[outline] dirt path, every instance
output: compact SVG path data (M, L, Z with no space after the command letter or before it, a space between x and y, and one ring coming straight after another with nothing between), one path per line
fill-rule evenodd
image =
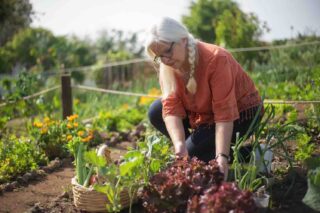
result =
M63 194L70 191L72 187L71 184L71 179L74 175L74 167L71 160L66 160L60 168L51 173L44 176L41 180L37 180L30 183L27 186L16 189L12 192L4 192L4 194L0 196L0 213L20 213L25 212L29 210L37 204L54 203L53 201L58 199L63 196ZM112 149L111 156L113 160L117 159L126 152L125 146L121 146Z
M36 203L43 203L48 202L53 199L60 195L65 191L69 190L71 187L70 179L74 176L74 170L71 161L68 161L59 169L52 173L47 175L40 181L35 181L31 183L25 187L19 188L12 192L5 192L0 198L0 212L3 213L19 213L24 212L32 207Z

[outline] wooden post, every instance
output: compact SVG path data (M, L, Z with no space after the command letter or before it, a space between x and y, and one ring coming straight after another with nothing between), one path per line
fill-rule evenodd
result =
M66 119L68 115L69 116L73 114L72 105L72 96L71 81L71 77L70 73L65 72L64 67L65 66L62 66L61 79L61 91L62 109L63 119Z

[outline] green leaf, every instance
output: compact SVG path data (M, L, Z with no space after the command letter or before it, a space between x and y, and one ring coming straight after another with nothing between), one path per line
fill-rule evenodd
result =
M143 159L145 159L141 156L137 157L135 157L131 159L128 161L124 162L120 164L120 175L122 176L126 176L124 175L130 174L128 175L132 174L133 170L143 164Z
M158 159L152 159L151 163L150 164L150 168L153 173L158 172L160 170L161 166L161 161Z
M91 151L85 152L84 157L85 161L95 166L100 167L106 166L106 161L104 157L102 156L97 156L96 151L92 150Z

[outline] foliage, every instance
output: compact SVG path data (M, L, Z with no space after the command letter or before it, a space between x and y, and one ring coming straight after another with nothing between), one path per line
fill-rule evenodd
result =
M188 201L191 198L195 195L201 195L205 189L211 186L215 186L217 189L223 179L223 174L219 170L218 166L215 161L211 161L207 166L205 163L194 158L190 160L180 158L164 170L152 177L148 186L144 190L142 196L143 204L148 212L183 212L187 209Z
M187 212L198 212L203 213L218 212L225 213L234 211L237 212L244 212L248 213L252 212L252 213L257 211L254 201L252 197L252 193L248 191L243 191L239 189L235 183L223 182L219 187L213 186L207 189L197 202L197 196L192 197L192 205L189 205Z
M315 144L310 143L310 141L311 137L304 133L302 133L298 135L297 140L297 148L295 154L295 160L302 162L303 162L309 158L310 158L313 153L315 149Z
M190 15L183 16L183 23L187 26L191 33L192 33L197 37L207 42L211 42L212 43L216 42L216 27L220 17L224 11L226 11L232 8L237 8L236 4L230 0L224 1L203 0L199 0L191 3L190 10Z
M125 104L120 107L121 108L105 111L100 112L98 117L94 119L93 124L93 126L98 128L103 131L119 131L124 132L130 130L144 119L145 115L144 109L141 108L129 107L128 104Z
M290 167L294 166L293 165L293 159L289 154L287 149L285 145L285 142L296 137L303 130L299 127L291 123L278 124L280 123L272 124L270 121L274 118L275 114L275 109L272 105L267 107L266 106L263 119L260 121L258 118L261 109L258 110L246 134L242 137L237 140L236 144L233 148L234 152L234 161L232 167L234 169L234 173L235 181L239 184L240 189L254 191L262 184L262 180L267 176L269 171L267 168L267 164L272 162L265 162L264 155L270 150L274 150L276 147L281 149L283 153L276 153L288 161ZM239 151L245 141L249 140L253 150L250 154L250 160L249 165L241 164L241 159L243 159ZM265 173L259 173L260 168L264 168ZM254 137L248 138L250 132L253 132ZM260 147L260 143L263 141L265 148ZM258 158L256 155L256 150L260 157ZM257 178L259 174L260 178Z
M29 0L2 0L0 6L0 47L4 45L7 41L11 39L13 35L21 29L25 28L29 26L32 20L31 17L33 14L33 10L32 5Z
M14 36L11 41L7 43L3 48L2 46L0 53L3 58L3 62L1 73L11 73L15 69L21 69L32 70L36 72L58 69L63 64L65 68L79 66L90 65L94 63L96 59L90 44L88 42L79 40L76 37L67 39L66 37L57 37L53 35L51 31L41 28L28 28L21 31ZM82 80L79 73L72 75L77 80Z
M155 175L150 179L150 183L145 187L142 196L143 204L148 212L210 212L213 210L219 212L224 212L245 210L249 212L254 212L255 208L252 196L250 192L242 192L234 184L228 183L223 183L223 175L220 171L216 161L212 160L207 164L194 158L190 159L184 158L177 158L176 161L169 165L166 169ZM211 199L213 197L216 199Z
M0 183L6 182L11 180L19 175L23 174L26 172L37 169L39 165L45 165L47 161L47 158L42 151L38 149L36 145L29 139L25 138L18 138L12 135L11 136L0 139Z
M137 193L138 188L146 184L151 176L166 166L171 159L172 154L169 150L169 142L151 134L144 142L138 142L138 148L130 150L122 157L120 165L118 165L113 162L107 161L109 165L104 165L98 162L102 162L98 158L90 161L96 168L95 170L98 177L97 184L94 185L94 189L105 194L110 202L110 205L106 205L108 212L117 212L121 210L120 199L120 193L125 190L128 191L130 198L130 205ZM130 206L130 213L131 211L131 204Z
M261 64L257 64L255 68L255 72L262 77L258 79L265 84L272 82L280 83L283 82L292 82L296 84L302 90L306 84L310 84L311 88L316 86L315 84L319 76L319 69L320 59L319 61L320 53L320 45L307 45L309 46L298 47L300 46L281 49L277 49L269 50L268 53L269 57L268 58L267 63ZM273 45L294 45L306 42L310 42L319 41L319 38L315 36L301 36L295 39L284 41L280 43L278 42L274 42Z
M261 34L268 29L265 23L261 26L257 17L253 14L246 14L241 10L236 2L229 0L224 1L208 0L198 0L191 3L189 15L183 16L183 22L193 35L206 42L218 44L226 48L252 47L261 44L258 40ZM243 52L239 54L235 54L235 57L239 60L242 65L248 64L249 70L253 70L253 61L256 60L260 61L263 54L252 52Z
M22 72L18 74L17 78L5 78L1 80L1 86L4 90L2 97L3 101L7 102L11 101L15 101L20 99L23 97L30 95L34 93L39 89L40 85L40 84L37 80L37 76L31 73L23 72Z
M2 116L0 120L0 126L1 132L5 130L5 126L9 120L20 117L30 116L36 113L41 111L41 104L39 103L37 98L25 100L22 98L35 93L40 86L39 82L36 75L30 74L26 72L23 72L18 74L17 78L5 78L1 79L0 84L0 89L2 92L2 98L0 95L0 103L2 102L4 105L0 107L0 112Z
M89 133L84 139L82 131L80 131L77 136L72 137L72 138L68 143L67 147L68 147L70 152L73 154L76 173L76 178L77 182L81 185L87 185L92 172L92 168L88 168L85 161L85 155L88 149L88 142L93 138L92 134Z

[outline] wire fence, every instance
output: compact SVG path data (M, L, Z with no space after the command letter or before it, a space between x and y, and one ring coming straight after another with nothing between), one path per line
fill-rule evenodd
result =
M43 72L44 75L49 75L54 74L58 75L70 73L75 72L87 71L99 69L107 69L104 71L108 71L112 70L107 68L109 68L127 65L132 65L142 63L150 63L151 61L150 59L142 58L136 58L138 59L127 60L125 61L108 63L100 65L85 66L63 69L59 71L49 72ZM239 52L257 51L266 50L282 49L286 48L299 47L314 45L319 45L320 41L314 41L312 42L306 42L295 44L291 44L270 46L238 48L234 49L229 49L229 51L234 53ZM125 91L114 90L101 88L97 87L93 87L82 85L73 85L72 88L77 89L82 89L91 91L107 93L112 94L130 96L141 97L156 98L160 98L160 96L157 96L140 93L136 93ZM265 103L272 104L319 104L320 101L316 100L311 101L307 100L264 100ZM54 87L47 89L41 91L31 95L22 98L19 100L27 100L44 94L62 87L60 86L54 86ZM10 103L14 103L16 101L11 101L0 104L0 107L3 107Z
M85 86L81 85L73 85L72 88L77 89L87 90L89 91L100 92L109 94L122 95L136 97L158 98L161 98L161 96L151 95L143 93L137 93L125 91L115 90L106 89L94 87ZM286 104L290 105L301 104L307 105L308 104L320 104L320 100L313 100L309 101L305 100L276 100L266 99L265 98L264 103L269 104ZM41 91L28 96L26 96L22 98L15 101L11 101L4 103L0 103L0 107L3 107L9 104L15 103L17 101L22 100L26 100L34 98L52 91L61 88L61 86L54 86L54 87L47 89Z

